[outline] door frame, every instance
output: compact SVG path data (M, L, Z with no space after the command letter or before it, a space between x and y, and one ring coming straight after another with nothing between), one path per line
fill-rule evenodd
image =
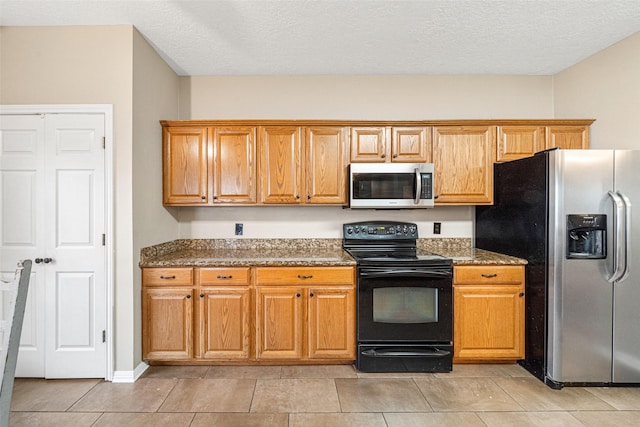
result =
M105 263L106 301L106 311L107 315L106 324L107 353L106 357L105 380L112 381L114 372L114 339L113 335L114 313L114 229L114 214L113 191L114 187L113 162L113 104L50 104L28 105L0 105L0 115L28 115L51 114L103 114L105 118L105 220L106 247L107 247Z

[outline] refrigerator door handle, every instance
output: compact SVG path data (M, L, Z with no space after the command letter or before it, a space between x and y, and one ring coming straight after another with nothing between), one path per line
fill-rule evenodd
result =
M608 194L613 201L615 209L615 232L613 262L614 266L614 270L611 276L606 280L611 283L612 283L618 280L623 276L625 267L622 253L621 243L624 236L623 230L624 214L624 202L620 197L620 196L612 191L609 191Z
M624 259L624 270L622 276L617 280L620 282L624 281L630 273L630 269L629 265L630 255L631 229L631 200L624 194L618 191L618 195L622 200L624 204L624 212L625 216L624 221L624 253L622 254Z

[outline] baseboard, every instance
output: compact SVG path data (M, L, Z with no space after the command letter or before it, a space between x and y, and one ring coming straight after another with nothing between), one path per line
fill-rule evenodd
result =
M112 381L114 383L134 383L148 368L150 366L143 362L142 362L132 371L114 371Z

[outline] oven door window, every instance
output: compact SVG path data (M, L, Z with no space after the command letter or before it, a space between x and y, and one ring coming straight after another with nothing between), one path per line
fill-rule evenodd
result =
M373 289L373 321L377 323L411 324L418 323L430 323L438 321L438 290L431 288L405 287L391 287L387 288L379 288Z

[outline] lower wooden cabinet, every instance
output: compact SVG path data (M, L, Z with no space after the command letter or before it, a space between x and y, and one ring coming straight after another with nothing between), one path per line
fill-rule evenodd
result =
M355 359L355 275L353 267L269 267L259 268L241 267L237 268L144 268L142 298L143 326L143 360L155 362L237 362L253 363L276 361L319 363L330 361L347 362Z
M484 266L454 266L454 362L513 361L524 357L524 265L510 266L482 265Z
M261 360L278 360L295 359L299 360L332 359L351 360L355 358L355 298L354 273L351 267L300 268L296 267L278 268L256 268L256 359Z

